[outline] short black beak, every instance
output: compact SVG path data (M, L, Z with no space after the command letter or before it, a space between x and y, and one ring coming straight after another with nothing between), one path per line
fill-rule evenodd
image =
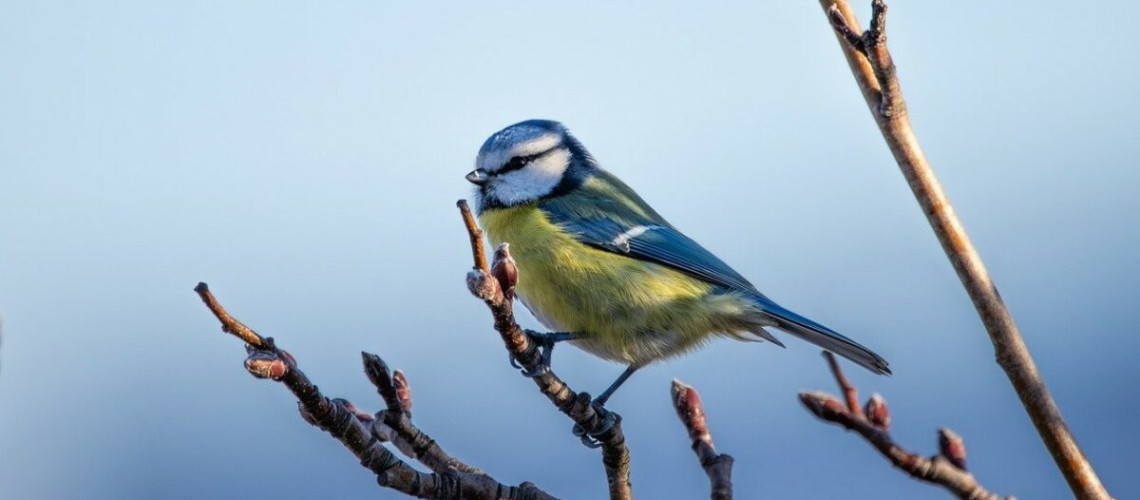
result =
M476 185L482 186L486 184L488 180L488 176L486 170L480 168L472 171L465 176L466 180Z

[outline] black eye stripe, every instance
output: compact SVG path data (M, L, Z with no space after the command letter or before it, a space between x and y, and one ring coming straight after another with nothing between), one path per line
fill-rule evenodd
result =
M548 154L561 147L561 143L544 151L524 156L517 156L513 157L501 168L493 173L493 175L500 175L524 168L528 164L537 159Z
M532 156L520 157L517 156L510 159L507 164L494 173L497 174L495 175L508 173L522 168L533 159Z

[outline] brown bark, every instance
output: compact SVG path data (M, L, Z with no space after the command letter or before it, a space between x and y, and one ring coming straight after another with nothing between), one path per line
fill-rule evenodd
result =
M713 443L702 402L696 389L674 379L671 392L675 409L692 442L692 448L710 481L710 499L715 500L732 500L733 496L732 476L733 458L726 454L718 454Z
M885 401L877 395L871 397L863 410L857 405L845 404L835 397L821 392L802 392L799 397L802 404L818 418L840 425L861 435L895 466L916 479L941 486L959 498L965 500L1014 500L1014 497L1002 497L986 490L965 468L965 447L961 438L948 429L939 429L940 455L929 458L907 451L894 442L888 431L890 420L890 414ZM824 352L841 391L848 395L855 394L855 389L846 378L832 354Z
M360 460L362 465L374 473L380 485L418 498L480 500L557 500L528 481L514 487L502 484L487 474L448 455L437 443L411 423L409 414L410 396L406 379L399 371L394 378L381 358L372 354L362 353L366 373L386 403L388 408L370 416L346 400L326 398L298 367L294 357L276 346L272 338L261 336L229 314L219 303L203 282L194 289L221 323L223 330L236 336L246 343L248 356L244 366L257 378L270 378L283 384L296 396L301 415L306 421L330 434L352 452ZM430 473L419 472L382 445L386 441L391 441L406 455L419 461L434 472Z
M871 27L864 33L846 0L820 0L839 41L856 81L889 148L972 301L992 341L997 362L1005 372L1037 430L1076 497L1082 499L1109 499L1109 495L1065 423L1059 409L1039 372L1020 333L980 257L973 246L925 156L912 128L894 64L888 50L885 26L887 8L883 0L874 0Z
M622 429L620 415L607 410L598 411L588 393L576 393L552 371L548 369L532 378L540 391L563 413L575 422L575 432L582 434L584 440L598 445L602 451L602 460L612 500L632 500L632 488L630 480L630 455ZM518 269L511 269L509 251L505 246L496 252L496 273L492 276L492 266L488 265L483 248L482 233L466 201L462 199L457 203L470 239L475 267L467 276L467 283L471 293L485 302L492 313L494 324L511 357L527 371L537 372L541 362L539 349L515 320L513 313L513 301L508 299L503 290L513 288L512 279L517 280Z

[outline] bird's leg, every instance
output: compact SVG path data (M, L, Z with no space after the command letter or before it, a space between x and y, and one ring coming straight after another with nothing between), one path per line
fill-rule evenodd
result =
M524 330L529 339L537 345L540 350L541 361L539 365L533 370L522 369L513 358L510 358L511 365L516 368L521 369L524 376L531 378L537 377L549 372L553 348L557 342L573 340L583 338L583 334L574 332L553 332L541 333L530 330Z
M604 407L609 398L639 369L644 365L630 364L605 391L591 402L594 410L603 420L602 425L597 429L588 433L580 426L575 425L572 432L581 439L584 445L590 448L597 448L601 446L598 437L607 432L612 428L616 421L615 415Z
M636 364L630 364L619 376L605 391L593 400L593 404L598 407L603 407L610 397L615 393L617 389L621 387L642 365Z

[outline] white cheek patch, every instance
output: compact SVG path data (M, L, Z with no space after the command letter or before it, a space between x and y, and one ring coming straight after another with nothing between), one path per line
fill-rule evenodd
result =
M492 177L492 181L489 186L488 195L506 205L510 205L530 201L550 193L560 182L569 164L570 156L569 151L564 149L553 151L533 161L521 169L501 175Z

